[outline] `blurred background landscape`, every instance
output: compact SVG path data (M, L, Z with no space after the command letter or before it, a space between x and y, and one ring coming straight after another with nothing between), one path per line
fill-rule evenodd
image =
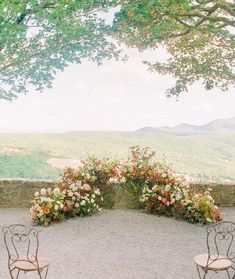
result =
M4 133L0 134L0 178L51 179L58 179L64 167L69 165L75 167L79 165L79 161L89 155L95 155L101 158L105 156L109 156L123 159L128 157L129 147L133 145L147 146L152 148L156 153L156 159L164 159L177 173L186 175L188 179L199 180L226 181L235 181L235 118L217 120L200 126L185 124L178 125L173 127L143 127L135 131L129 132L113 132L109 131L105 132L100 131L53 133L40 133L10 134Z

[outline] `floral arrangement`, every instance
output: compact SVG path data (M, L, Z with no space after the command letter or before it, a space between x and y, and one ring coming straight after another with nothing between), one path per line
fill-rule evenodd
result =
M114 187L113 183L122 182L121 184L125 191L133 200L139 208L144 208L148 213L153 214L169 216L186 220L192 223L200 223L204 224L212 222L219 222L221 219L220 212L213 199L209 190L204 193L195 194L191 192L188 183L184 178L177 175L163 161L159 162L154 161L155 153L148 148L141 148L137 146L130 147L131 155L125 162L120 162L109 158L99 159L93 156L86 159L78 169L67 168L58 184L58 187L53 189L48 188L35 193L35 197L33 201L33 205L30 210L33 221L37 224L45 225L46 226L53 222L58 222L71 217L78 216L85 216L90 215L97 211L101 210L102 196L113 192Z
M159 202L162 197L163 201L168 201L171 205L177 198L177 200L182 197L186 194L186 189L188 186L183 179L178 178L174 175L169 167L163 162L152 161L156 153L147 148L142 149L138 146L132 146L131 149L131 156L123 165L121 169L121 173L124 179L126 192L130 195L135 199L140 201L146 204L147 201L153 199L153 200L158 199ZM154 209L149 206L149 210L151 211ZM162 202L160 203L162 206Z
M210 189L203 193L195 194L190 192L189 188L185 186L185 182L183 179L182 184L178 182L181 180L178 178L176 184L159 185L155 185L150 189L147 187L144 188L140 200L145 206L146 211L151 214L162 215L173 217L185 220L191 223L199 223L204 224L220 222L222 220L219 208L215 205L215 201L211 195Z
M171 177L171 182L167 183L157 184L152 187L153 188L144 187L140 201L144 204L146 209L148 213L154 214L170 216L174 216L174 208L179 204L181 200L187 197L188 190L188 186L184 179L177 178L176 177L174 181Z
M67 188L71 184L80 181L85 184L86 183L92 186L106 185L110 182L117 181L120 179L119 162L112 160L108 157L101 159L99 159L94 156L92 156L81 162L81 166L77 169L68 168L66 169L62 178L59 183L60 187Z
M33 205L30 210L31 217L35 224L47 226L54 222L59 222L72 217L79 216L85 216L90 215L97 211L101 211L100 203L102 199L99 188L92 188L87 184L81 185L79 182L71 184L67 189L54 188L42 189L38 192L35 193L35 197L33 201Z
M222 220L219 208L215 205L215 201L211 195L211 189L206 190L203 195L202 193L196 194L191 194L191 197L182 201L179 205L177 210L178 214L178 216L190 222L191 223L198 223L205 224L219 222Z

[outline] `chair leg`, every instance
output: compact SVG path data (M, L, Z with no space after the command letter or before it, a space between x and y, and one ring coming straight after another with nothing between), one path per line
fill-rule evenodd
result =
M226 271L229 279L231 279L228 269Z
M47 266L46 269L46 271L44 279L48 278L47 277L49 266Z
M205 279L208 272L208 270L201 268L201 270L202 270L204 274L202 278L202 276L200 271L200 267L198 265L196 266L197 268L198 275L200 279Z
M43 279L41 273L41 271L39 270L37 271L40 279Z
M202 279L201 276L200 272L199 267L197 264L196 266L199 278Z
M17 268L17 272L15 276L17 277L14 277L13 273L16 269L15 268L11 270L9 268L9 271L11 279L18 279L20 272L19 268L18 270Z
M47 277L49 266L45 267L44 269L40 270L37 271L40 278L40 279L44 279L42 278L46 279ZM44 276L42 275L44 271L45 269L45 275Z
M208 270L204 270L203 269L204 273L203 279L205 279L208 272Z

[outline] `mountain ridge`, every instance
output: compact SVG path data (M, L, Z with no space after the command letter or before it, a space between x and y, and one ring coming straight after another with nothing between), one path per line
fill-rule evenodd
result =
M137 130L136 132L151 132L160 133L181 134L214 134L231 133L235 133L235 117L231 117L233 118L222 119L218 119L214 120L202 125L196 125L185 123L170 127L171 126L155 127L144 127Z

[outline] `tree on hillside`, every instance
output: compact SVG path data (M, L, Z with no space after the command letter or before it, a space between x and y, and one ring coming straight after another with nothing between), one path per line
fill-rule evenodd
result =
M161 44L165 47L170 56L166 63L152 63L146 62L151 71L156 71L162 74L170 74L177 78L175 86L167 91L168 96L178 95L182 92L187 90L188 86L197 81L202 81L207 89L211 89L216 87L226 91L230 85L234 87L235 81L234 65L235 51L235 4L234 0L143 0L137 1L133 0L127 1L123 0L121 11L116 15L114 26L117 38L123 43L131 47L136 47L142 51L148 49L155 49Z
M63 69L70 63L80 63L82 59L87 58L100 64L102 59L117 56L117 52L114 46L107 38L110 32L109 27L105 25L103 21L96 14L106 10L112 5L112 0L81 0L77 1L71 0L12 0L14 1L4 0L0 2L0 99L12 100L20 93L27 93L27 88L30 84L38 90L42 90L51 86L56 72Z
M3 0L0 3L0 99L13 100L19 93L27 93L28 84L40 90L50 87L57 71L62 70L71 63L80 63L82 59L87 58L100 64L104 58L118 57L119 51L109 38L114 38L130 47L136 47L140 50L154 49L161 45L165 47L170 56L166 63L152 63L146 62L151 70L164 74L170 74L177 78L175 86L167 91L168 95L178 95L182 92L187 90L189 85L197 81L203 81L207 90L215 87L226 90L235 84L234 64L235 52L234 28L235 24L235 5L234 0L97 0ZM114 6L119 7L120 11L115 16L112 28L99 18L99 14Z

